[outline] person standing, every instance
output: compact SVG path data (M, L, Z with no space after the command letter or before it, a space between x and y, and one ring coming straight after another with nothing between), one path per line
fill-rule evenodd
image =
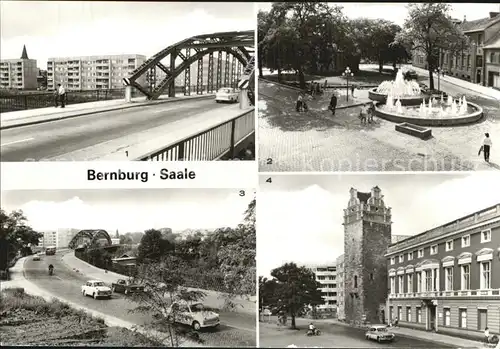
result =
M56 109L59 105L59 94L58 89L54 89L53 94L54 102Z
M355 85L353 85L355 84L351 85L351 96L354 98Z
M485 137L483 141L483 148L484 158L486 162L489 162L490 152L492 146L492 142L490 136L489 138L489 133L485 133Z
M484 333L484 337L485 343L489 343L489 331L488 327L485 327Z
M335 93L333 93L330 103L329 108L332 112L333 117L335 114L337 103L337 98Z
M296 111L298 112L302 111L303 107L303 98L302 93L300 93L297 99L296 104Z
M64 87L60 84L58 84L58 94L61 104L61 108L65 108L65 104L66 94Z

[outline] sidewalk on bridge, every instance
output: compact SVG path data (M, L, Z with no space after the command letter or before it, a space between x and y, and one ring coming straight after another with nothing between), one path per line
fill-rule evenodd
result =
M123 99L71 104L67 105L64 109L60 108L51 107L8 112L0 114L0 129L5 129L59 120L69 118L116 110L132 108L163 103L179 102L184 100L195 99L213 98L214 94L195 95L187 96L178 93L174 98L163 95L156 100L149 101L144 97L137 97L132 99L132 102L127 102Z
M253 109L251 108L242 110L238 105L229 105L183 119L178 120L158 127L104 142L45 160L48 161L126 161L137 160L143 157L149 153L163 149L174 143L224 122L229 120L244 112Z
M11 280L0 282L0 290L3 290L13 288L23 288L25 293L34 296L42 297L45 300L49 302L55 299L67 304L74 309L81 310L96 318L100 318L103 319L105 324L110 327L119 327L126 328L132 331L136 331L146 336L158 338L166 336L157 331L142 328L133 323L90 309L84 307L73 302L67 300L44 290L39 287L25 278L23 273L24 263L28 257L23 257L17 261L15 265L10 270ZM193 341L185 340L179 345L182 347L200 347L203 346Z
M494 89L489 87L484 86L467 81L461 79L446 75L443 76L441 75L440 79L449 83L475 92L486 96L500 100L500 91ZM411 66L411 69L415 70L419 74L423 75L427 77L428 75L428 71L419 67ZM437 77L434 73L434 79L435 85L437 88Z
M420 339L437 343L456 346L463 348L483 348L483 343L476 341L455 337L434 332L425 331L403 327L391 327L390 331L397 335L400 335L416 339ZM336 319L316 319L312 322L317 322L330 323L336 325L342 326L351 327L350 325L344 322L339 321Z
M69 268L78 273L84 275L90 279L97 279L109 284L115 282L119 279L126 279L129 277L113 272L103 270L81 260L74 255L74 251L72 251L63 255L62 260ZM191 290L198 290L204 292L206 296L203 302L207 305L214 308L222 308L225 302L224 295L220 292L208 290L204 290L193 288L187 288ZM250 314L256 314L256 297L251 297L247 299L243 297L237 297L231 301L239 305L233 310L240 312Z

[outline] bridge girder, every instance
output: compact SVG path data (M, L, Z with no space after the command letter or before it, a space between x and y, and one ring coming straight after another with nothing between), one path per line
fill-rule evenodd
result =
M133 71L132 75L127 79L127 83L136 88L150 99L157 99L165 89L173 85L176 77L186 70L186 76L190 76L188 71L191 65L205 56L218 51L229 53L234 57L245 67L250 60L252 56L255 39L255 31L250 30L248 31L241 31L227 32L198 35L181 41L164 49L153 56ZM149 71L152 67L158 67L164 72L166 77L151 90L139 84L137 80ZM166 67L161 61L168 56L170 56L170 67ZM182 63L175 67L175 60L178 57L182 59ZM207 85L213 85L209 74L209 80ZM231 74L227 70L224 74ZM201 88L197 86L197 92ZM194 55L190 52L195 50ZM183 54L183 49L187 54ZM190 82L186 81L187 86ZM196 82L199 84L200 79ZM203 85L203 78L201 82Z
M92 230L82 230L77 233L72 239L68 245L69 248L74 249L77 247L77 244L80 238L85 238L85 237L90 239L90 243L91 245L96 242L99 238L105 238L110 246L112 245L111 237L109 235L105 230L99 229L96 229Z

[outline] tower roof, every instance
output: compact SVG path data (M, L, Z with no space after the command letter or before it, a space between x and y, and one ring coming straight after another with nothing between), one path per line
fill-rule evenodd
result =
M371 193L369 193L357 192L357 196L360 201L360 202L367 203L369 198L371 197Z
M27 52L26 47L27 46L23 45L23 49L21 57L21 59L29 59L28 56Z

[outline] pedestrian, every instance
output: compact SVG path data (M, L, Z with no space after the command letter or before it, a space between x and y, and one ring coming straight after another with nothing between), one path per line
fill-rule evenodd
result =
M54 102L56 109L59 105L59 98L58 89L54 89L53 94Z
M58 94L61 104L61 108L65 108L65 103L66 93L64 87L60 84L58 84Z
M352 85L351 86L351 94L354 99L354 95L355 85L354 84Z
M486 162L489 162L490 152L492 146L492 142L490 136L489 138L489 133L485 133L485 137L483 141L483 147L484 158Z
M329 107L328 109L332 111L332 115L334 116L335 114L337 103L337 98L335 92L334 92L331 98Z
M489 343L489 331L488 327L485 327L484 334L485 343Z
M321 94L321 89L320 84L318 81L316 84L316 94Z
M296 103L296 111L298 112L302 111L303 107L303 97L301 92L298 96Z

